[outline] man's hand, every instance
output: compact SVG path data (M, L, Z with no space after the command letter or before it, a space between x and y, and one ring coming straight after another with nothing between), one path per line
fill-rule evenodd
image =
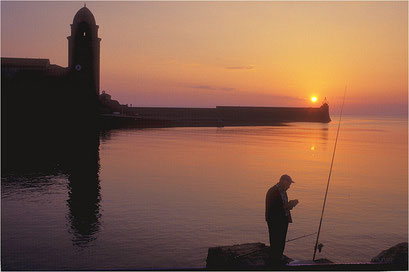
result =
M290 208L291 209L295 207L299 202L296 198L295 200L290 200L288 203L288 204Z

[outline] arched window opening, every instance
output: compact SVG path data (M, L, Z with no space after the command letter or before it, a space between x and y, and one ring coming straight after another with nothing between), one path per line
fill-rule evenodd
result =
M76 35L78 38L87 39L91 38L92 35L91 32L90 26L85 22L81 22L78 26L77 28Z

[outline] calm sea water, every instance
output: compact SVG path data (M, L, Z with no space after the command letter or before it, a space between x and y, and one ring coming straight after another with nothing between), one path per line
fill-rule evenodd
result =
M66 174L54 175L7 176L2 178L2 212L1 249L2 269L28 270L43 269L49 270L191 268L204 267L208 247L254 242L268 243L268 234L264 216L265 192L286 172L296 181L288 192L289 199L297 199L301 202L293 211L293 224L289 225L288 239L315 232L318 226L336 133L337 118L333 117L331 124L295 123L288 126L271 127L180 128L117 130L101 134L99 150L99 172L94 173L96 178L83 188L73 185ZM400 242L408 240L408 133L407 119L383 118L344 117L339 138L320 241L325 246L317 258L326 258L338 262L366 262L383 250ZM294 259L312 259L315 235L306 238L287 243L285 254Z

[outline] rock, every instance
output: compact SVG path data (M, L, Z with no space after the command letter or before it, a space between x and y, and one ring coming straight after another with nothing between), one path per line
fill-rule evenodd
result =
M400 264L408 264L408 244L409 243L405 242L404 243L400 243L388 249L383 251L380 253L375 257L371 259L371 262L381 263Z
M206 269L235 269L263 268L267 267L269 258L269 247L262 243L247 243L245 244L240 244L231 246L227 246L213 247L208 250L207 262ZM283 262L288 263L293 260L283 255Z
M334 263L328 259L324 258L320 258L322 259L317 259L313 262L316 263Z
M311 260L296 260L292 261L288 264L291 265L306 265L306 264L308 265L315 264L315 262Z
M221 270L253 270L274 268L269 263L269 247L262 243L248 243L229 246L222 246L209 248L208 252L206 269ZM314 261L307 260L301 261L294 261L283 254L282 263L290 263L290 266L298 266L297 270L304 265L310 270L315 268L329 266L330 269L343 270L357 270L398 270L407 269L408 265L408 243L404 242L396 245L388 249L383 251L371 260L372 264L335 264L327 259L318 259Z
M321 258L314 261L312 260L298 260L292 261L288 264L291 265L306 265L323 264L328 264L333 263L333 262L325 258Z

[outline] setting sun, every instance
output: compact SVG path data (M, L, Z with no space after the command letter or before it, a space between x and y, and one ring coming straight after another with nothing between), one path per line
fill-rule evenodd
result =
M317 100L317 96L316 98L315 96L311 98L311 101L315 103Z

